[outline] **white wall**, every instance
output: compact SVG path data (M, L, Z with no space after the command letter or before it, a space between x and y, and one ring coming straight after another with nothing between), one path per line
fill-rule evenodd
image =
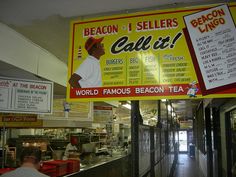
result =
M55 82L61 85L66 86L67 76L67 65L60 60L56 57L44 49L38 46L23 36L7 26L1 23L0 24L0 61L7 63L39 76Z

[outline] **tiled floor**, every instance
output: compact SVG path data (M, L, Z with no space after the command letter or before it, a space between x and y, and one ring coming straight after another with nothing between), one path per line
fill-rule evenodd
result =
M205 177L202 175L197 163L196 162L195 158L188 157L190 156L186 154L179 154L178 161L175 169L174 176L175 177Z

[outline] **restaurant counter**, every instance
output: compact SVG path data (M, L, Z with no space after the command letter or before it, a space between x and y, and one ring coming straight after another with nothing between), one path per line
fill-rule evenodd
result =
M86 166L81 165L80 168L80 170L81 171L70 174L63 176L66 177L95 177L93 176L102 177L127 177L131 176L131 170L130 172L131 166L130 167L131 164L130 155L118 154L120 155L104 156L100 157L99 160L99 161L85 165Z
M43 165L40 169L40 172L52 177L64 176L65 177L95 177L93 176L102 177L127 177L131 176L131 170L130 172L131 166L131 157L130 153L129 155L122 153L116 153L118 154L113 153L112 156L108 155L102 155L94 157L88 162L90 163L82 164L84 163L79 164L79 161L75 160L58 160L44 161ZM15 169L13 168L3 168L5 169L0 169L0 175L4 173Z

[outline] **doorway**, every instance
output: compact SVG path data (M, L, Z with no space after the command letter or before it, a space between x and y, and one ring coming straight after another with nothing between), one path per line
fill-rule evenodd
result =
M187 153L188 149L187 138L187 131L186 130L184 131L179 131L179 152L183 153Z

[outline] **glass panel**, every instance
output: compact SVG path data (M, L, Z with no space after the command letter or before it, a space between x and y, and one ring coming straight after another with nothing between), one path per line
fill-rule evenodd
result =
M179 151L182 152L186 152L187 150L187 131L179 131Z
M236 110L233 110L230 114L231 120L231 124L232 140L232 144L231 148L232 148L231 150L232 154L231 152L232 168L232 172L234 177L236 177Z

